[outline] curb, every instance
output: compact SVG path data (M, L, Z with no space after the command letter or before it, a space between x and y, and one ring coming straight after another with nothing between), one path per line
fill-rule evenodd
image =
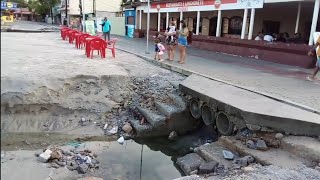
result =
M163 68L188 76L192 74L196 74L212 80L226 84L251 92L264 96L282 103L289 105L320 115L320 111L316 109L285 99L271 95L270 94L255 90L252 88L242 86L232 83L219 79L211 77L207 75L203 74L184 68L179 67L174 65L163 62L156 61L151 58L126 50L122 48L117 47L116 49L131 54L148 61L154 64Z
M7 32L17 32L32 33L43 33L58 32L56 31L50 31L36 30L30 30L16 29L10 29L10 28L5 31Z

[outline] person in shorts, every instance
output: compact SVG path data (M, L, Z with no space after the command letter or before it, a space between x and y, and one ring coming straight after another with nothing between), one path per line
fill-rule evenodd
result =
M317 40L315 44L311 50L310 50L308 54L309 56L313 56L314 54L313 50L314 51L315 49L317 58L316 65L316 66L313 72L312 76L307 76L307 80L311 81L315 80L315 77L318 72L320 68L320 35L317 39Z

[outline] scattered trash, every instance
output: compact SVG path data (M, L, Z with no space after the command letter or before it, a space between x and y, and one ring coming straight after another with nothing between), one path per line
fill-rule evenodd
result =
M118 131L118 126L113 127L111 130L107 131L112 135L116 134Z
M106 130L108 126L107 122L106 124L105 124L103 129Z
M85 118L81 118L81 121L84 122L87 120Z
M225 159L232 160L235 158L234 154L232 152L225 150L222 151L222 152Z
M82 143L78 141L73 141L66 143L66 145L75 147L75 148L79 147Z
M124 137L121 136L117 141L118 143L122 145L122 143L123 145L125 141Z

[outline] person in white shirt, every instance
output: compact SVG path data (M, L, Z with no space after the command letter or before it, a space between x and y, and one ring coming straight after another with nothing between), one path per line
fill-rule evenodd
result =
M269 42L273 42L274 38L270 35L269 36L268 34L264 36L263 40Z
M263 34L260 32L259 32L255 39L257 41L263 40Z

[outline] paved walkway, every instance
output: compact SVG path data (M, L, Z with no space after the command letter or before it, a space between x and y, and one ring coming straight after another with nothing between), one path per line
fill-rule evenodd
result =
M160 65L166 67L171 66L171 69L180 69L180 71L192 72L203 75L210 78L225 82L229 84L265 95L285 102L291 104L320 113L320 81L312 82L306 81L305 78L312 70L296 67L272 63L264 61L230 55L197 49L190 47L187 50L188 52L186 64L181 65L177 63L178 55L177 53L175 62L170 62L166 61ZM135 54L153 61L154 44L150 42L149 50L150 54L145 54L146 48L146 43L145 39L133 39L117 36L113 36L119 38L118 48ZM320 79L318 74L317 78Z

